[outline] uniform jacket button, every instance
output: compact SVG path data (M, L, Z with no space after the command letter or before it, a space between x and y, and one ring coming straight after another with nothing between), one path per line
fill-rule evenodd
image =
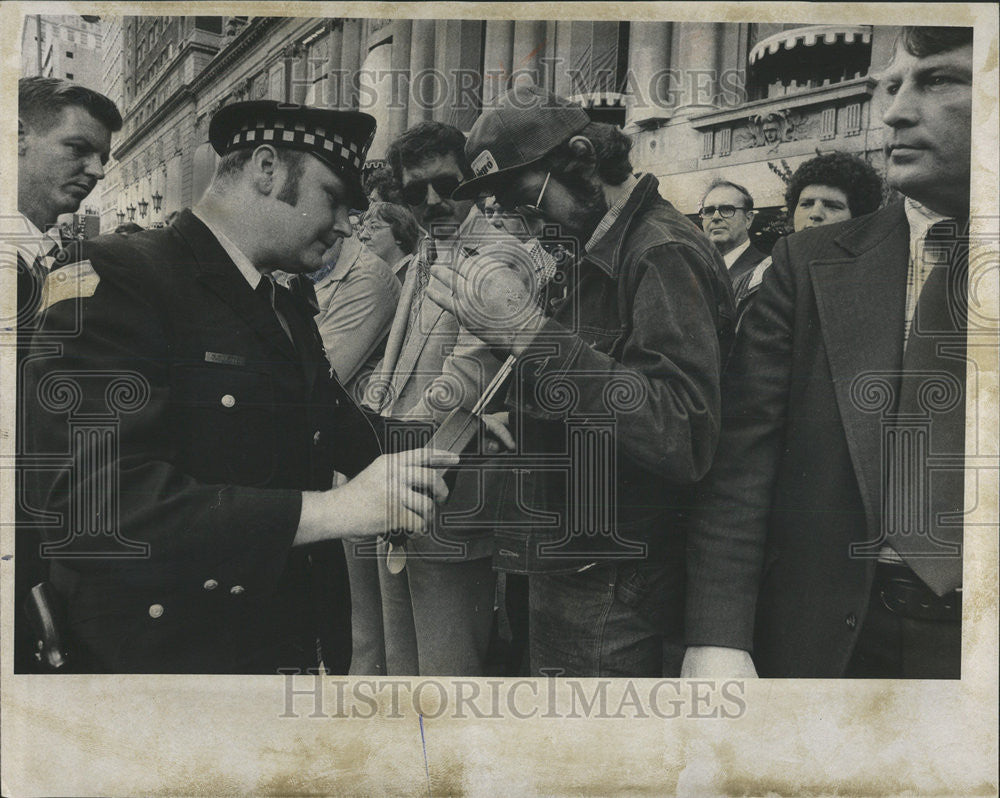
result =
M163 615L164 611L164 607L160 604L153 604L148 608L148 613L150 617L155 619L159 618Z
M230 589L230 593L233 595L240 595L245 592L245 588L243 586L236 584L238 585L233 585Z
M855 614L851 613L846 616L845 621L846 625L851 629L856 628L857 622L857 618Z
M313 443L314 445L318 445L320 441L321 437L321 432L318 430L314 432L313 439Z
M227 408L231 408L235 406L236 400L234 396L230 394L225 394L220 400L222 405Z
M216 579L208 578L203 584L203 588L206 590L213 590L218 587L218 583Z

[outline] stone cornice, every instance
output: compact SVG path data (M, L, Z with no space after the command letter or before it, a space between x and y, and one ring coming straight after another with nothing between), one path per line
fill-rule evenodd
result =
M873 77L867 76L804 91L798 93L749 102L734 108L710 111L690 118L692 127L700 131L720 125L736 122L745 122L749 117L779 109L791 110L813 106L833 101L872 95L877 82Z

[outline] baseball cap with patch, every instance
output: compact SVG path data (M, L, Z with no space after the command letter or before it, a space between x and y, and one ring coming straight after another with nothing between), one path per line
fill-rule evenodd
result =
M538 161L550 151L584 128L591 120L581 106L534 85L515 86L499 98L495 106L484 111L472 128L466 144L466 153L473 177L459 186L452 194L453 199L469 199L488 191L501 179L514 170Z
M363 210L368 207L361 181L365 158L375 134L376 120L368 114L354 111L339 111L266 100L235 103L223 107L213 115L209 128L209 139L216 152L221 156L237 149L265 144L311 153L334 171L349 186L352 207Z

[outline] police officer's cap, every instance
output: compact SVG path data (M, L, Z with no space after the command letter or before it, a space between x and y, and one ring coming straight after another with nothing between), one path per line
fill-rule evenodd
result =
M347 185L352 194L351 201L353 207L363 211L369 206L361 185L362 171L367 153L375 134L376 120L370 115L362 112L331 110L266 100L237 103L222 107L212 118L209 129L209 141L220 156L235 150L264 144L311 153L332 169Z

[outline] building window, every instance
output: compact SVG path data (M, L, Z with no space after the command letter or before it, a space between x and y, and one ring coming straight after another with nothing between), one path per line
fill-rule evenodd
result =
M843 109L844 119L844 136L853 136L858 135L861 131L861 107L860 103L854 103L847 106Z
M67 72L66 74L65 72L66 79L73 80L74 78L74 73Z
M66 59L70 59L74 58L74 53L71 51L66 51L65 54Z
M831 139L835 137L836 129L836 108L832 107L823 110L821 116L820 139L825 140Z
M732 150L732 128L724 128L718 131L719 147L718 146L720 156L725 156L730 154Z
M705 131L702 135L702 159L709 159L713 157L714 151L714 131Z

